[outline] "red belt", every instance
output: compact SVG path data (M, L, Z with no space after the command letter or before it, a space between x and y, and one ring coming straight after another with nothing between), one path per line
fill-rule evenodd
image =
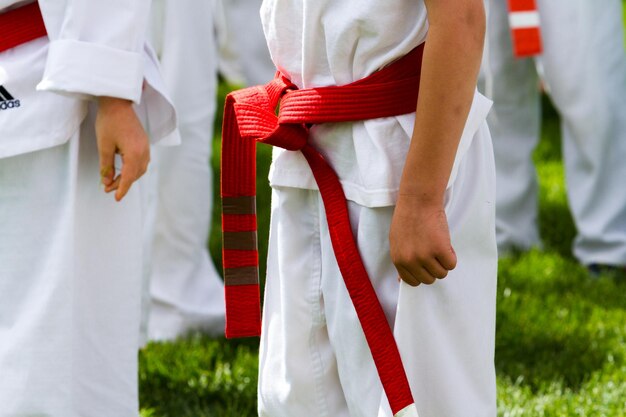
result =
M352 234L345 195L336 174L319 152L308 143L309 125L321 123L356 121L407 114L415 111L419 87L423 44L409 54L387 67L362 80L340 87L335 86L300 90L280 73L268 84L236 91L226 97L222 144L221 188L223 210L223 256L226 298L226 337L259 336L261 324L259 295L256 206L256 141L294 151L301 151L310 165L324 203L333 248L338 264L365 335L394 414L413 403L412 396L393 335L364 266Z
M47 36L47 34L43 19L38 3L34 2L23 6L0 14L0 29L2 32L0 39L0 52L2 52L41 37Z

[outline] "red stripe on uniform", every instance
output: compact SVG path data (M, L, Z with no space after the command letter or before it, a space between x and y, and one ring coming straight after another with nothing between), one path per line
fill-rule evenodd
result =
M534 26L536 19L531 19L533 27L511 27L511 33L513 48L513 53L516 58L525 58L540 54L542 51L541 31L539 26ZM532 17L538 15L536 0L508 0L510 20L516 21L516 13L520 13L530 12ZM533 15L535 11L537 15Z
M519 58L533 56L542 53L541 33L539 28L522 28L513 30L514 48L515 56Z
M536 9L537 11L536 0L508 0L509 4L509 11L512 12L535 11Z

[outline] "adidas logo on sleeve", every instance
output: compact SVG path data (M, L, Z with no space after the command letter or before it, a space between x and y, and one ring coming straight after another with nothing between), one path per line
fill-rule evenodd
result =
M8 110L18 108L20 107L20 101L15 99L3 86L0 86L0 111Z

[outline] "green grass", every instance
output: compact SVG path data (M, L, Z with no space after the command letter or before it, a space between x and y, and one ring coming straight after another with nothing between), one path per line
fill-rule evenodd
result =
M142 406L142 417L174 416L179 417L248 416L254 415L256 390L256 373L258 366L256 345L250 341L238 342L228 342L195 335L175 343L152 344L140 354L140 399Z
M531 416L544 417L591 416L626 417L626 280L608 276L595 280L573 259L571 245L575 232L566 197L557 117L549 102L544 99L544 119L541 142L534 154L540 180L540 225L545 250L531 252L500 261L497 318L496 363L498 378L498 401L499 415L504 417Z

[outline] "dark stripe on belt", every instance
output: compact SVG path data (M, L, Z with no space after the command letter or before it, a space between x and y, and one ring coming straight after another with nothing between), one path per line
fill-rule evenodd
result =
M225 274L224 279L225 285L239 286L244 285L253 285L259 283L259 276L258 267L255 266L251 267L227 268L224 271Z
M223 232L223 249L228 250L257 250L257 235L256 231L245 231L243 232Z
M242 196L240 197L223 197L222 202L222 210L223 214L233 214L237 215L256 214L256 196Z

